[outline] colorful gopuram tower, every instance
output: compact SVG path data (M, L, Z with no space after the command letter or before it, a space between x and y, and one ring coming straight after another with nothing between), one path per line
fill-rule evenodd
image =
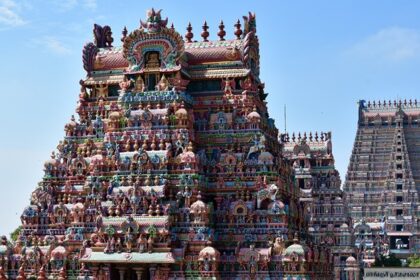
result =
M344 187L348 208L354 224L355 244L359 252L359 259L367 265L373 262L377 255L392 253L398 257L404 259L413 254L419 254L420 250L419 222L420 212L419 194L420 188L420 148L419 144L420 130L420 107L416 100L398 101L359 102L359 116L357 132Z
M332 143L331 132L318 134L318 132L306 134L306 133L296 135L293 133L291 137L287 134L283 134L280 139L283 146L283 154L289 161L294 170L295 177L295 184L301 191L300 202L305 218L303 228L306 228L309 239L315 244L331 248L331 252L334 260L334 279L338 280L343 279L357 279L358 273L349 275L348 268L348 262L346 262L349 257L354 258L355 254L353 247L351 221L348 215L341 188L341 182L339 174L334 164L334 157L332 151Z
M131 279L329 279L332 274L332 255L327 247L314 245L305 241L303 217L299 202L300 191L294 184L292 168L282 156L282 144L277 141L278 131L267 111L264 88L259 76L259 47L254 13L246 16L242 25L239 21L234 25L235 39L227 40L224 23L219 24L218 40L209 41L209 28L205 22L201 32L202 40L197 43L190 24L184 38L153 8L139 28L130 32L123 30L122 46L114 48L111 27L94 25L94 42L86 44L83 49L83 64L88 76L80 81L81 89L75 117L65 126L65 136L45 165L45 175L31 197L31 203L22 214L22 230L15 244L3 238L0 250L1 262L0 279Z

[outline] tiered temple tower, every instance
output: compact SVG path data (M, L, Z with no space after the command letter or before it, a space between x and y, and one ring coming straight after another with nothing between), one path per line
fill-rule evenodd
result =
M358 276L358 272L351 277L347 271L348 269L347 259L354 256L351 232L351 224L343 198L343 193L341 189L341 182L339 174L334 165L334 159L332 151L332 145L331 132L318 134L318 132L306 134L306 133L294 135L284 134L280 137L283 144L283 154L289 161L294 170L295 176L295 185L299 187L301 193L300 198L300 203L303 210L305 219L303 227L308 229L307 233L312 241L316 244L331 248L334 260L334 279L353 279Z
M360 259L367 265L374 261L375 255L393 253L403 259L412 254L420 252L419 223L420 212L419 203L420 179L420 148L419 144L420 130L420 107L416 100L398 101L359 102L359 115L358 128L344 188L350 214L355 224L355 241L359 251Z
M190 24L184 38L154 9L147 12L147 20L130 33L124 28L121 47L113 47L111 27L94 25L94 43L85 44L82 61L88 77L80 81L81 89L76 116L65 126L65 137L45 165L45 176L31 196L31 202L22 215L23 228L15 244L3 237L0 249L0 279L81 279L327 279L331 274L331 260L328 248L307 243L298 237L304 238L303 218L299 204L299 189L293 185L293 171L281 154L282 146L277 140L278 131L268 114L265 99L264 85L259 78L259 47L254 13L244 17L243 30L239 21L234 26L235 39L226 40L223 21L219 26L218 40L209 41L208 25L204 23L201 34L202 41L196 42Z

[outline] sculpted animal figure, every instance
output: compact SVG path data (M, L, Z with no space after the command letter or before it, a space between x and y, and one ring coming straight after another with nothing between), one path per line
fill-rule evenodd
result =
M249 12L248 16L243 16L244 22L244 31L243 35L245 36L247 33L252 32L256 33L256 17L255 13L253 13Z
M112 32L110 26L106 25L103 27L97 24L94 24L94 28L93 30L95 45L99 48L112 47L113 40L112 36Z

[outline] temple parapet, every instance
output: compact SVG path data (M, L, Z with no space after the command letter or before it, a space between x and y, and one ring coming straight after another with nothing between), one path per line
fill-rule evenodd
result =
M420 104L415 100L411 100L387 101L389 102L383 101L384 102L378 101L369 101L367 102L363 100L359 101L359 123L367 126L382 125L395 126L397 118L401 118L408 123L414 125L418 125L420 122Z

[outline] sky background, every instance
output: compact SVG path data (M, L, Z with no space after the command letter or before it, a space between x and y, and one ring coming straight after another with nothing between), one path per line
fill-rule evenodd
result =
M210 30L210 39L215 39L219 23L222 18L226 26L227 38L233 38L233 24L250 10L257 13L257 34L260 40L261 70L261 79L265 82L270 116L275 119L278 129L284 130L283 106L287 106L287 131L332 131L334 153L337 167L344 182L347 167L355 135L357 120L357 103L358 99L375 100L420 98L420 1L365 1L226 1L182 1L41 0L0 0L0 122L0 234L8 234L20 224L20 216L29 199L31 193L43 176L43 165L64 135L64 126L74 112L79 92L79 80L85 77L81 56L82 48L85 43L92 40L93 23L112 26L114 45L120 45L121 30L126 25L129 32L138 27L140 19L144 19L146 10L152 7L163 9L162 15L174 23L176 29L184 36L188 22L192 22L194 38L199 41L202 23L207 20Z

